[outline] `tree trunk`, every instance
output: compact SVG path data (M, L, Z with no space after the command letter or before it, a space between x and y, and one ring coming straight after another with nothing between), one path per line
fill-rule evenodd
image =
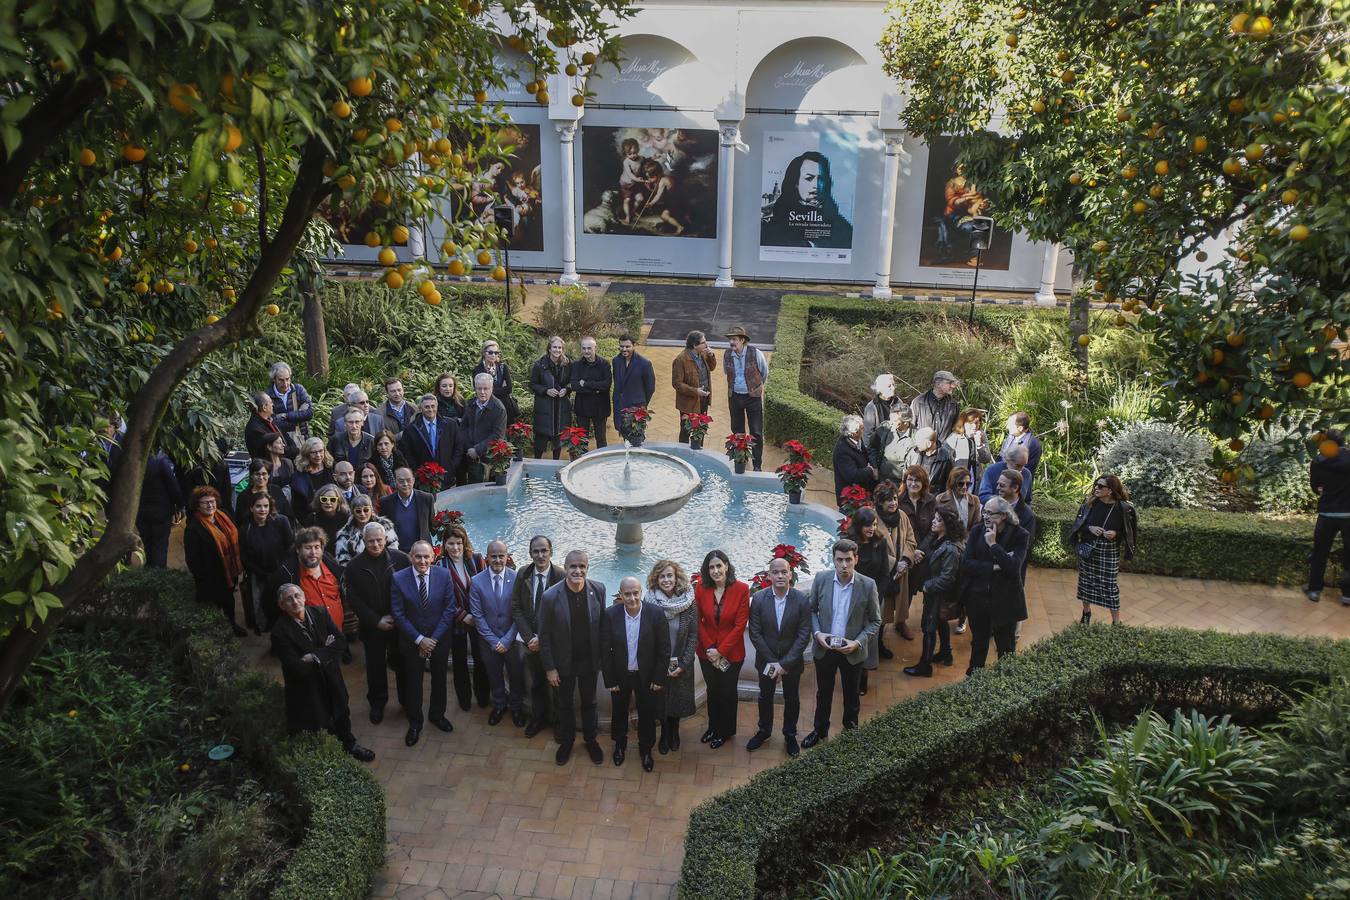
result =
M270 243L259 251L258 262L235 307L221 320L184 336L156 366L130 405L118 462L110 474L105 529L98 541L79 558L67 578L50 589L62 603L33 629L17 627L0 644L0 712L8 706L20 684L23 676L63 617L76 602L99 588L118 563L141 544L135 525L146 466L172 392L209 353L236 342L257 329L257 316L285 267L289 264L311 218L326 193L323 183L322 167L327 151L316 138L307 144L280 224Z
M1080 343L1079 338L1089 332L1090 310L1088 294L1081 290L1075 290L1071 295L1069 303L1069 330L1072 343L1071 348L1081 377L1086 378L1088 369L1088 348Z
M312 378L325 379L329 372L329 359L321 294L316 290L313 277L306 277L300 286L303 299L303 325L307 374Z

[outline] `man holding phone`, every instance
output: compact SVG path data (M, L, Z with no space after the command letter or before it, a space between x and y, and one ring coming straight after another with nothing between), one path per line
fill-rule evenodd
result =
M880 629L880 610L877 586L874 580L855 571L858 545L845 537L835 542L832 553L834 571L818 572L813 581L810 598L814 637L817 645L814 651L817 680L817 697L814 730L802 741L802 747L808 749L825 740L828 736L836 674L841 679L843 698L843 728L847 730L857 727L860 709L859 682L868 642Z
M811 609L805 593L792 587L793 573L787 560L780 557L771 560L768 570L771 586L753 594L748 625L751 642L755 649L760 693L758 730L747 743L747 751L757 750L772 736L775 692L781 682L784 698L784 714L782 730L787 754L794 757L800 752L796 736L800 706L799 685L804 666L803 656L811 636Z

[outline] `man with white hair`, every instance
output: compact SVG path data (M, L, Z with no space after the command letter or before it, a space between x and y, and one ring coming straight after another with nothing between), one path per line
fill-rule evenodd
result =
M343 573L343 593L358 617L361 641L365 649L365 662L370 721L374 724L381 722L388 699L388 672L392 669L395 675L397 697L400 706L404 705L404 688L405 674L390 602L390 588L394 573L411 567L409 555L388 545L385 528L379 521L367 522L362 532L364 550L350 561Z
M926 427L933 429L939 442L944 442L952 432L960 412L959 403L953 395L961 382L950 371L940 370L934 373L932 388L914 399L911 404L914 429Z
M899 405L895 399L896 381L893 373L878 374L871 387L874 396L864 407L862 415L863 421L863 445L869 448L873 447L873 439L875 431L890 419L892 409Z
M373 437L385 430L387 426L384 417L376 411L366 391L358 387L351 394L346 405L341 419L333 420L331 435L339 435L344 428L347 413L354 409L360 410L365 416L362 429L367 434Z
M979 498L982 504L998 494L998 480L1005 470L1017 471L1022 479L1020 494L1027 503L1031 503L1031 471L1028 465L1028 449L1022 445L1015 445L1004 454L1004 458L986 468L978 490Z
M478 483L485 480L486 469L482 461L486 455L488 444L493 440L504 439L507 422L506 407L493 394L493 377L486 373L480 373L474 376L474 400L467 405L462 420L462 431L468 459L468 483Z
M923 427L915 430L913 434L913 445L906 459L906 467L917 464L925 470L935 494L946 489L948 477L955 461L950 447L938 439L935 431L930 427Z
M342 390L343 402L335 406L330 412L330 433L334 433L341 428L347 411L352 403L354 395L360 390L360 386L354 383L347 383Z
M270 383L266 390L273 400L273 422L287 438L288 456L293 456L303 441L310 436L309 423L313 415L312 401L305 388L292 380L292 369L286 362L278 361L270 367Z
M878 482L877 471L870 463L867 452L862 443L863 419L854 413L842 417L840 428L840 436L833 451L832 464L835 476L836 500L845 488L856 483L870 492Z

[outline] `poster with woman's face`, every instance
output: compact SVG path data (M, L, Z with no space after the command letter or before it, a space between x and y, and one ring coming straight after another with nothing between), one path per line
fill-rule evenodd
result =
M847 264L851 261L853 234L852 224L858 149L857 136L848 133L803 131L799 132L767 132L764 138L759 259L763 261Z
M582 177L583 229L585 233L655 237L716 238L717 195L718 131L707 129L585 126L582 131Z
M465 193L455 195L452 201L452 216L457 220L475 220L491 226L495 222L494 208L502 207L503 216L510 215L510 250L539 251L544 250L540 134L540 126L532 124L511 124L492 128L488 134L484 148L466 167L474 174ZM464 137L451 134L451 141L458 149L467 143Z
M961 148L957 138L937 137L929 144L929 151L919 255L920 267L975 268L976 252L970 248L971 222L972 217L993 215L988 201L964 175L957 163ZM1008 270L1010 262L1012 235L1007 229L995 227L992 233L990 247L980 255L980 266L985 269Z

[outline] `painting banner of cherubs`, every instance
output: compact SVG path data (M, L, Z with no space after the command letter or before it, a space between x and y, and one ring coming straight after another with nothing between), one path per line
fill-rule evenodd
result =
M989 202L968 180L956 163L961 149L959 138L937 137L930 142L919 253L919 266L924 267L974 269L977 253L970 248L971 223L972 217L993 215ZM1007 229L995 227L992 233L990 247L980 255L980 264L983 269L1008 270L1010 262L1012 235Z
M453 198L453 215L456 220L475 220L491 226L494 222L494 206L511 207L512 224L509 249L523 251L540 251L544 250L540 134L540 126L532 124L509 124L490 127L478 156L464 165L471 174L467 190ZM469 142L452 133L450 137L457 151Z
M654 237L716 238L718 131L708 129L584 126L582 132L583 154L582 194L584 232L592 234L631 235Z
M858 151L858 138L851 133L802 131L798 132L769 132L764 135L759 259L763 261L850 264L854 233L852 225Z

